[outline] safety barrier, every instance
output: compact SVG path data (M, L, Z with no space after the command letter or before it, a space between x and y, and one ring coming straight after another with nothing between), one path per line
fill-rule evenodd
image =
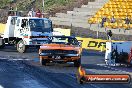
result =
M89 38L85 38L77 37L77 40L82 42L82 48L94 50L98 50L105 51L106 49L106 43L108 40L97 39Z

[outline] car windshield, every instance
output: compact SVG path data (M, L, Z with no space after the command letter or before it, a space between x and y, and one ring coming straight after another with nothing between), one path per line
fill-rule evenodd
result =
M40 19L30 19L29 22L29 26L30 24L31 31L40 32L51 32L52 30L52 25L51 27L52 23L48 20Z
M57 36L52 36L54 37L49 37L49 43L63 44L72 45L78 45L79 44L76 38L69 37Z

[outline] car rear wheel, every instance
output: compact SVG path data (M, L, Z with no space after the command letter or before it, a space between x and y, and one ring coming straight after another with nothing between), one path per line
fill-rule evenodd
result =
M48 61L44 59L40 59L40 64L46 66L47 62Z
M74 61L74 67L79 67L81 64L81 58L79 58L79 59Z

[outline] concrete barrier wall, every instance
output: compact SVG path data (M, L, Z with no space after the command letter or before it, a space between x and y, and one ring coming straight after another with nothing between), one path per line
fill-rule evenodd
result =
M59 28L54 28L53 30L56 32L58 32L66 36L70 36L71 32L71 29L67 29Z

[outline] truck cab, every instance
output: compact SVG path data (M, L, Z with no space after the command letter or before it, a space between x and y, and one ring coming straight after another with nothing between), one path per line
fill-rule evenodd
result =
M45 42L49 36L52 36L53 29L52 26L52 21L47 18L30 17L25 17L13 16L9 16L7 22L5 29L3 38L4 42L4 44L13 45L15 45L16 46L18 51L22 53L25 52L28 47L33 46L39 46L45 43Z

